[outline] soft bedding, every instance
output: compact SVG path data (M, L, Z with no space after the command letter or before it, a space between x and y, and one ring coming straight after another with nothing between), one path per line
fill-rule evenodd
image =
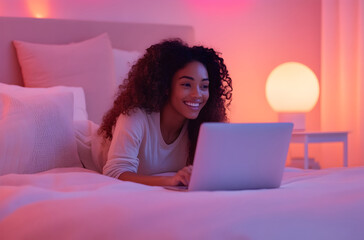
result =
M82 167L78 154L73 125L73 94L69 92L20 97L13 97L6 94L0 93L0 175L11 173L35 173L59 167Z
M364 167L321 170L301 170L289 168L285 170L283 181L280 189L235 191L201 192L179 192L167 190L161 187L152 187L134 183L121 181L81 168L60 168L30 175L9 174L0 177L0 239L332 239L363 239L364 231L362 227L364 220Z
M115 77L114 60L109 36L105 33L93 38L80 42L60 45L32 43L21 41L12 41L16 50L24 81L24 86L42 88L62 85L76 87L82 87L85 93L86 101L86 107L89 119L99 124L105 111L111 106L115 88Z

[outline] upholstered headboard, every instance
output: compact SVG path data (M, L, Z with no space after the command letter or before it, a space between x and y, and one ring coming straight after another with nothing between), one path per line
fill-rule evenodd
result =
M161 39L179 37L191 45L194 41L194 32L192 26L184 26L153 24L130 23L114 22L103 22L72 20L50 19L20 18L4 17L0 17L0 82L10 84L22 85L23 83L20 67L18 63L15 50L12 44L12 40L19 40L37 43L56 44L61 44L80 41L91 38L105 32L109 35L113 47L128 50L143 50L152 44L159 42Z

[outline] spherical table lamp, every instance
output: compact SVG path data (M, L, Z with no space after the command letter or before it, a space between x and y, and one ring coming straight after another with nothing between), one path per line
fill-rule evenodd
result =
M294 122L294 130L305 130L305 113L311 111L317 102L319 95L319 87L318 80L313 71L303 64L296 62L286 62L276 67L270 74L266 83L266 96L269 104L275 111L279 113L279 122Z

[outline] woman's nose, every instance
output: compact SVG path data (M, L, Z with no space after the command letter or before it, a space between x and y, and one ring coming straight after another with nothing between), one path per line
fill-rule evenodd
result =
M193 90L191 96L195 98L200 98L202 95L201 91L199 87L195 87L197 88L193 88Z

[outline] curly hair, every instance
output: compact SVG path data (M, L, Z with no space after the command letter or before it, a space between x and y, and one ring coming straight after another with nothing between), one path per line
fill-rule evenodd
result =
M209 88L209 97L207 102L200 112L197 118L189 121L188 126L189 150L188 159L186 159L186 165L192 164L196 147L198 134L200 126L203 122L222 122L227 121L226 108L230 105L232 98L232 82L223 59L212 48L206 48L202 46L196 46L190 47L180 39L168 39L149 47L146 52L132 67L123 83L119 87L116 98L111 109L104 115L103 120L98 132L105 139L111 140L113 136L112 131L120 114L129 115L131 111L138 108L142 109L148 113L156 112L160 112L169 99L169 94L171 90L171 84L174 74L191 62L197 61L203 64L207 71L210 83Z

